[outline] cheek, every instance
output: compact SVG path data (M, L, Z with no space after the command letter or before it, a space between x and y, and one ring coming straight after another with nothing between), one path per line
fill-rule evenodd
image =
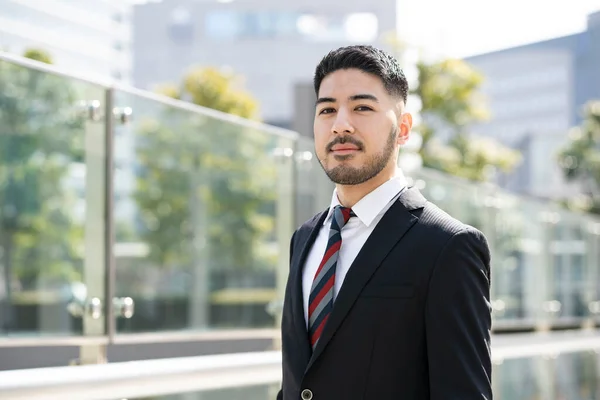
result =
M329 135L329 130L325 128L322 124L315 123L314 128L314 140L317 152L323 152L325 147L330 140Z

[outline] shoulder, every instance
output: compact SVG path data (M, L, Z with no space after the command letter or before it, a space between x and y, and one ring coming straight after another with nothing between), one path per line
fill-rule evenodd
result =
M431 202L426 201L418 216L418 221L413 228L418 232L417 234L428 254L430 254L434 270L439 269L435 267L441 263L445 265L444 270L449 268L457 274L468 272L471 269L460 267L466 265L472 265L476 266L475 270L482 270L489 281L491 256L488 242L484 234L478 229L458 219ZM451 269L454 267L459 269Z
M479 229L464 222L456 218L433 203L429 201L427 201L419 218L419 227L432 241L443 245L452 241L461 240L465 238L485 243L487 242L484 234Z
M446 211L427 199L415 186L407 188L399 197L398 201L404 208L404 209L417 218L418 222L416 226L417 230L428 235L432 235L431 238L447 239L462 231L476 231L476 229L451 215Z

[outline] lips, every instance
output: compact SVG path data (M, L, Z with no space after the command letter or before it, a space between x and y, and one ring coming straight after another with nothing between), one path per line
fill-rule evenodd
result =
M334 145L331 149L332 152L345 152L356 151L360 149L357 146L349 144L337 144L339 145Z
M326 150L330 153L341 156L344 155L348 155L352 154L356 152L362 151L363 147L361 142L354 138L350 136L345 136L341 137L337 137L331 142L327 145Z

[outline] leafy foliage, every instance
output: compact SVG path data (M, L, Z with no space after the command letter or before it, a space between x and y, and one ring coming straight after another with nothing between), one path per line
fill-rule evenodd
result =
M572 208L589 211L600 214L600 101L590 101L584 108L585 117L580 127L573 128L569 134L569 140L558 156L559 164L567 180L580 183L582 187L583 197L573 199L568 206Z
M417 66L419 74L418 87L412 92L420 98L422 106L421 113L424 122L417 128L423 139L423 144L420 151L424 166L440 170L461 177L477 181L485 181L490 179L496 169L507 173L516 166L520 159L519 153L490 138L479 137L469 134L467 130L470 124L487 119L488 112L485 106L485 100L478 92L484 77L462 60L448 59L430 64L419 62ZM449 140L443 141L435 134L444 130Z
M423 166L475 181L485 181L491 179L495 170L509 172L520 162L520 154L490 138L477 137L468 131L470 125L488 118L489 114L484 97L478 92L485 78L465 61L454 59L443 59L433 62L417 61L416 69L417 78L411 93L421 105L421 122L414 130L422 136L422 143L419 152ZM396 56L405 68L408 64L408 53L414 49L407 43L400 40L393 34L387 38Z
M234 74L211 67L205 68L192 68L183 78L181 85L177 86L170 84L159 86L158 92L164 95L177 99L188 101L194 104L244 118L249 119L255 119L258 111L258 104L252 96L241 89L239 79Z
M276 193L273 186L276 179L275 171L265 154L273 145L271 136L252 128L201 114L193 113L174 108L164 108L157 119L149 118L139 125L137 157L140 167L135 198L140 210L143 227L142 239L150 245L150 258L153 263L166 268L181 267L193 267L199 250L210 251L210 268L229 269L259 268L272 263L266 250L260 247L275 226L272 216ZM158 91L173 98L191 101L198 105L246 118L256 118L257 102L236 86L234 76L212 68L191 69L179 85L163 85Z
M75 193L69 193L65 188L65 180L74 161L80 160L83 149L83 121L73 112L75 104L75 92L66 79L0 61L0 242L5 270L5 280L14 282L13 276L25 288L32 285L40 278L47 280L70 281L78 278L81 270L81 248L83 244L83 233L82 224L73 223L71 212L77 199ZM51 62L50 56L40 50L29 50L24 55L45 62Z

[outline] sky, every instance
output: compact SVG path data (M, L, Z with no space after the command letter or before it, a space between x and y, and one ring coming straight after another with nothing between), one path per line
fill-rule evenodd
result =
M401 36L413 44L424 47L435 54L454 57L463 57L571 34L585 30L587 15L595 11L600 11L600 0L508 0L496 1L474 0L398 0L398 13Z

